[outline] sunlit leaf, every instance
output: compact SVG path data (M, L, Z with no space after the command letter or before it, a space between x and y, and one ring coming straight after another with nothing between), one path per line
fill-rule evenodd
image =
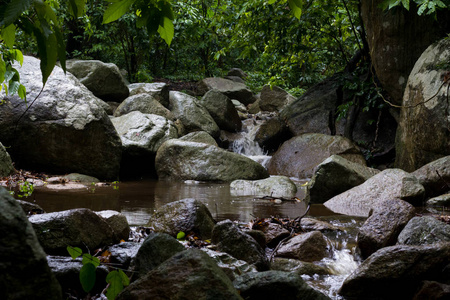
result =
M18 94L21 99L25 100L26 103L26 89L24 85L20 84L18 91Z
M161 24L158 29L158 32L162 38L166 41L167 45L170 46L172 40L174 35L174 28L172 20L166 17L164 17L163 19L163 23L162 27Z
M96 268L93 264L89 263L87 263L81 268L79 276L82 287L85 292L89 292L94 287L96 279Z
M103 24L106 24L114 21L118 19L126 13L128 12L131 6L136 0L123 0L118 2L117 2L110 5L106 10L103 16Z
M13 24L11 24L5 28L1 30L1 36L6 46L10 48L13 48L15 42L15 38L16 26Z
M183 239L185 238L185 233L182 231L180 231L177 235L177 239L180 239L178 240Z

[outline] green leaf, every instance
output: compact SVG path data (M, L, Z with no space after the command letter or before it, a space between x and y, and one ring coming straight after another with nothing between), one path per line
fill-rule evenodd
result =
M401 0L403 6L404 6L408 11L410 6L409 5L409 0Z
M9 81L9 85L8 90L9 88L9 93L12 95L17 93L19 89L20 85L20 82L19 81L11 80L13 81Z
M82 287L85 292L88 292L94 287L96 279L96 268L93 264L89 263L87 263L81 268L79 276Z
M100 264L100 260L96 257L92 256L91 254L85 253L86 254L83 254L82 265L89 264L89 263L95 265L93 266L98 267Z
M106 278L106 282L110 284L110 285L107 291L106 295L109 300L111 300L115 299L118 294L123 290L124 286L130 285L129 284L129 279L127 275L121 270L114 270L109 273Z
M118 2L117 2L110 5L106 10L103 16L103 24L106 24L114 21L118 19L126 13L128 12L131 6L136 0L123 0Z
M0 26L8 26L13 23L16 19L20 17L22 13L29 9L31 5L32 1L33 0L14 0L12 1L6 5L6 9L4 6L1 6L2 10L0 21ZM2 9L5 8L4 10Z
M182 231L180 231L177 235L177 239L179 239L180 240L185 238L185 233Z
M6 67L6 65L5 60L4 62L1 56L0 57L0 83L3 83L5 79Z
M14 60L18 61L21 66L23 65L23 59L24 61L23 55L21 51L17 49L13 49L9 51Z
M11 24L5 28L1 30L1 37L2 37L4 42L8 48L13 48L15 41L15 36L16 26L13 24Z
M18 94L21 99L25 100L26 103L26 89L24 85L20 84L18 91Z
M158 28L158 32L163 39L164 39L168 46L170 46L172 40L174 35L174 28L172 20L171 20L165 16L163 18L163 25L160 25Z
M300 19L302 12L302 5L301 0L288 0L289 6L294 15L297 19Z
M72 258L73 259L74 259L82 255L82 251L81 249L77 247L67 246L67 250L69 254Z
M72 16L76 18L81 17L82 17L85 12L85 0L69 0L69 9ZM110 2L112 2L111 0Z
M278 0L268 0L268 4L272 4L276 2Z

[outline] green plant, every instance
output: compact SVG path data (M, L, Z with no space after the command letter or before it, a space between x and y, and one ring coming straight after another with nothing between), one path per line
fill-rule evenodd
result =
M80 282L84 291L87 292L91 291L95 284L96 280L96 269L101 263L99 258L92 255L88 253L84 253L80 248L76 247L68 246L67 250L71 257L75 259L82 256L82 261L83 267L81 268L79 276ZM106 295L109 300L115 299L118 294L122 291L125 286L129 285L129 279L127 275L120 269L115 269L117 270L110 271L106 277L106 281L108 285Z
M31 183L27 181L20 181L18 182L19 188L19 192L18 190L17 196L20 198L24 197L26 198L30 196L31 196L34 191L34 185Z

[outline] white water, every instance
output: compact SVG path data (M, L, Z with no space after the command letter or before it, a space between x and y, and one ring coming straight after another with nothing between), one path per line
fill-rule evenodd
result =
M255 140L255 137L260 125L262 124L262 121L259 121L254 118L250 118L243 121L242 126L242 131L240 132L241 138L233 142L232 147L232 151L239 154L246 156L266 167L271 158L259 145Z

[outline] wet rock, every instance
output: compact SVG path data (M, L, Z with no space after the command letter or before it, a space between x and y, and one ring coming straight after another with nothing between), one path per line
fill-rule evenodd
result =
M167 234L163 233L153 233L148 236L144 241L138 251L134 260L133 264L136 277L134 279L140 278L146 275L150 271L158 267L162 263L177 253L185 250L185 247L173 237Z
M195 249L189 249L173 256L143 277L132 283L127 287L118 295L117 300L148 299L156 299L160 298L175 299L181 299L185 298L194 299L242 299L233 287L232 283L225 273L218 267L214 260L201 250Z
M61 288L50 269L47 262L46 256L37 238L33 228L19 204L9 193L6 189L0 186L0 229L2 233L0 237L1 252L0 259L0 298L8 300L11 299L41 299L58 300L62 299Z
M236 277L249 272L257 272L255 266L248 263L242 260L239 260L224 252L215 251L207 248L201 248L201 250L206 252L210 257L214 259L217 264L226 274L230 279L232 281L236 279Z
M41 214L46 212L38 205L34 203L28 202L29 201L16 200L18 203L20 205L27 216L35 214Z
M218 145L214 138L206 132L204 131L196 131L183 136L179 138L179 140L186 141L201 143L203 143L211 145L218 147Z
M307 275L312 276L316 274L321 275L329 275L329 271L324 267L310 262L306 262L295 259L275 257L271 264L271 270L281 271L288 272L292 272L299 275Z
M237 132L241 131L242 123L235 107L230 98L225 95L219 91L215 90L210 90L201 98L200 103L203 107L205 107L220 129L225 130L232 132Z
M128 240L130 233L130 229L126 216L117 211L109 210L104 210L106 211L102 211L96 212L97 215L104 219L109 226L110 226L113 231L115 235L115 240L119 241L122 240Z
M368 216L371 209L375 209L383 200L396 198L401 199L413 204L421 203L424 195L424 189L417 179L409 173L399 169L387 169L370 178L362 184L336 196L324 203L325 206L334 212L348 215L361 216Z
M293 237L283 244L278 250L276 254L277 257L293 258L308 262L318 261L322 259L328 255L327 243L322 233L318 231L313 231L307 233L301 234Z
M432 197L437 196L450 191L449 183L450 181L450 156L445 156L445 157L438 159L423 166L412 173L419 181L425 188L425 192L427 197Z
M253 94L251 90L244 84L221 78L206 78L198 83L198 90L201 96L210 90L215 89L219 91L227 96L231 99L235 99L246 105L253 103L256 99Z
M5 177L10 175L15 172L15 169L12 163L11 157L10 156L2 144L0 142L0 177Z
M365 160L358 147L349 140L340 136L332 136L321 134L302 134L304 135L294 137L284 143L273 156L268 165L268 170L271 175L282 175L299 178L307 178L312 176L314 168L324 160L333 154L337 154L351 161L365 165Z
M237 111L241 113L246 114L248 113L246 106L237 100L233 99L231 100Z
M236 279L233 283L235 287L243 298L250 300L269 299L297 299L324 300L330 298L310 287L299 275L288 272L276 271L264 271L266 272L250 273L245 274Z
M128 87L130 91L130 96L141 94L145 94L150 96L155 99L165 107L168 108L169 106L169 87L166 83L160 82L156 82L152 83L134 83L129 85Z
M449 207L450 205L450 194L444 194L427 200L426 204L427 206L442 207L442 206Z
M288 129L286 123L278 117L272 117L260 125L255 135L255 140L260 146L262 148L270 153L274 152L286 141L293 137L292 136Z
M36 215L29 217L40 243L47 254L67 254L66 246L79 247L85 251L92 250L112 244L114 241L114 232L107 222L92 211L88 209L74 209L70 210Z
M265 249L266 245L266 236L263 231L251 229L252 230L245 230L244 232L250 236L254 239L255 239L258 244L264 249Z
M200 201L190 198L172 202L161 207L152 215L147 225L148 227L152 227L154 231L166 233L174 237L181 231L186 233L186 234L192 231L204 239L209 239L211 235L215 223L207 207Z
M338 155L332 155L317 166L314 171L314 174L308 186L308 200L312 203L323 203L335 196L363 183L371 177L379 173L381 171L356 163L352 162Z
M433 281L424 281L419 288L417 293L414 295L413 300L427 300L450 299L450 285L437 282Z
M395 245L398 236L407 223L415 216L415 208L410 204L402 200L396 199L390 199L385 201L384 201L375 209L373 213L366 221L359 230L357 241L358 246L361 252L362 257L366 258L379 249L388 246Z
M410 220L406 225L399 235L397 243L399 244L412 245L423 245L444 242L450 242L450 225L438 220L431 216L424 216L420 217L415 217Z
M82 174L76 173L71 173L67 175L61 177L63 181L64 180L76 182L92 184L93 183L98 183L99 181L100 180L94 177ZM47 182L49 182L48 179Z
M325 221L323 221L311 218L310 218L305 217L300 220L301 228L305 231L318 231L323 232L332 231L336 231L340 230L339 228Z
M248 195L281 197L290 198L294 197L297 191L297 188L295 184L292 180L285 176L272 176L265 179L250 181L252 180L236 180L230 183L230 191L232 195L241 196Z
M260 105L260 101L261 101L259 97L257 95L256 97L256 101L248 105L248 113L252 114L256 114L260 112L261 112Z
M128 97L129 91L125 80L122 76L117 66L111 63L106 63L96 60L67 60L66 65L67 71L71 73L80 80L80 82L84 85L97 97L105 101L121 101Z
M386 247L379 250L370 256L351 274L346 278L338 293L345 297L361 299L377 298L386 299L411 299L420 283L424 280L433 280L441 282L448 280L448 272L446 275L444 266L448 265L448 260L450 256L450 243L443 243L424 246L415 246L401 245Z
M266 85L262 88L260 97L261 101L259 105L262 111L279 111L285 106L291 103L295 100L295 97L289 94L289 93L277 86L272 86Z
M111 254L110 262L112 263L120 264L123 269L128 269L132 261L135 257L142 244L143 243L131 242L121 242L123 243L115 244L108 248L108 250Z
M42 92L42 78L39 60L25 55L23 66L17 68L20 75L21 83L26 87L28 99L33 99L39 95L38 100L31 107L16 95L5 97L6 103L1 106L0 113L0 139L4 144L13 145L8 151L15 161L21 163L15 167L38 170L58 174L76 172L96 177L102 180L111 179L116 180L119 174L122 147L120 139L114 127L99 100L71 74L65 74L61 68L55 67ZM17 124L17 119L27 110L27 112Z
M277 246L279 242L290 235L290 232L283 227L279 224L269 222L269 223L261 229L265 233L266 243L268 247L273 248Z
M444 113L448 106L446 88L440 88L445 82L444 80L448 67L445 66L450 59L450 40L446 38L428 47L417 61L409 76L403 99L402 106L406 106L401 111L397 133L396 144L396 158L395 163L396 167L412 172L421 167L442 157L450 155L450 137L448 133L448 113ZM446 175L449 176L448 165L448 158Z
M173 139L164 143L158 150L155 161L157 174L160 179L190 180L207 181L223 181L227 182L239 179L249 179L249 180L266 178L269 176L265 168L260 164L247 157L213 146L201 143L189 142Z
M80 271L83 265L81 257L74 260L70 257L64 256L48 256L48 263L51 270L61 286L64 297L64 299L76 296L79 298L83 298L87 296L87 293L83 289L80 282ZM94 270L96 275L95 284L91 292L93 294L101 293L106 286L106 277L109 272L107 266L101 265Z
M184 127L187 132L200 131L204 131L206 132L215 138L219 136L220 130L216 123L207 110L200 103L195 97L180 92L174 91L169 92L170 107L172 112L176 118L180 119Z
M225 252L238 259L243 260L251 264L254 264L258 270L263 270L268 269L268 262L264 250L254 239L242 231L230 220L225 220L217 223L213 230L212 237L212 243L217 245L217 249L220 251Z
M124 100L116 109L114 113L114 117L119 117L127 114L133 111L138 111L144 114L153 114L161 116L172 121L175 121L175 118L172 112L165 107L153 97L147 94L138 94L129 97Z

